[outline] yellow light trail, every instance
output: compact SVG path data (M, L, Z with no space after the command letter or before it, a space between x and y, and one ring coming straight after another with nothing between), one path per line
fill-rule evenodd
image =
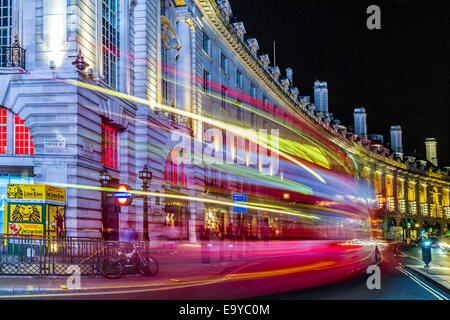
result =
M74 85L120 98L132 101L152 107L156 107L166 111L182 115L195 120L207 123L216 127L222 128L243 138L251 140L255 143L287 159L301 167L312 175L322 183L326 184L326 181L316 172L293 157L266 144L266 143L258 141L258 136L250 131L244 130L236 126L224 123L220 121L209 118L183 110L157 103L156 102L152 103L147 100L120 92L79 81L74 81L68 80L66 81Z
M241 207L249 209L268 211L270 212L296 216L309 219L320 220L320 217L313 215L288 211L284 211L289 208L284 208L285 210L272 209L275 206L267 206L261 203L259 206L219 200L189 196L178 195L174 194L170 194L155 192L151 192L135 190L129 190L128 192L138 195L143 195L159 197L178 199L185 200L189 200L199 202L230 206ZM48 182L55 186L84 189L91 190L113 192L118 191L114 188L98 187L95 186L81 185L70 184L54 182Z

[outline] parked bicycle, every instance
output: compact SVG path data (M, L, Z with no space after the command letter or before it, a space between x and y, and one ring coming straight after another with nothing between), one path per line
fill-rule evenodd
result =
M128 253L121 252L119 249L117 252L118 253L117 257L108 257L103 260L100 266L100 270L102 274L105 278L112 279L116 279L120 277L123 273L127 271L138 272L145 276L154 276L158 273L159 269L159 265L157 261L152 256L142 254L135 243L134 248L132 252Z

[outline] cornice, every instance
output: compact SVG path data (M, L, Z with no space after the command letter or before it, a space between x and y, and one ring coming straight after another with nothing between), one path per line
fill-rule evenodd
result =
M377 167L387 168L408 170L406 165L368 150L363 146L355 142L344 139L338 134L321 122L308 112L302 108L302 104L294 100L292 95L283 89L282 85L273 78L269 71L258 58L258 56L248 48L246 43L233 31L232 27L222 14L217 5L210 0L194 0L194 2L204 17L204 22L221 42L232 52L236 53L235 59L241 60L240 63L267 92L272 95L283 108L293 115L313 125L316 130L329 138L333 141L332 143L343 150L352 151L353 155L362 154L371 159L370 163L376 163ZM420 175L424 177L431 177L428 175ZM442 182L448 183L447 179Z

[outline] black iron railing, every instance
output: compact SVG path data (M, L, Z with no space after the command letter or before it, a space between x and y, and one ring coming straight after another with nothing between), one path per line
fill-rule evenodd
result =
M0 68L16 68L25 69L25 49L24 49L17 45L13 46L6 47L8 46L0 46Z
M116 241L106 241L102 239L77 237L67 237L63 239L58 239L54 237L40 236L21 236L0 234L0 275L65 275L72 274L73 270L69 267L74 265L79 267L81 274L90 275L96 275L99 271L99 265L105 257L116 256L119 248L123 251L128 251L131 247L129 243L123 243ZM141 251L145 251L145 243L139 241L137 244Z

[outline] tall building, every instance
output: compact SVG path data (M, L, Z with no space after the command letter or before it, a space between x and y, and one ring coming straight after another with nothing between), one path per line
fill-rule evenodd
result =
M401 126L397 125L395 126L391 126L390 130L391 138L391 146L392 150L396 153L403 153L402 144L402 133Z
M383 144L384 144L384 139L383 135L379 134L372 134L368 135L369 139L373 141L378 141Z
M355 108L353 113L354 117L354 127L355 133L362 137L368 138L367 137L367 128L366 119L367 115L365 109L363 108Z
M315 81L314 86L314 103L318 109L317 111L321 111L323 115L329 114L328 113L328 94L327 83L325 82Z
M438 166L437 151L437 142L435 138L426 138L425 142L426 148L426 159L430 162L436 166Z

